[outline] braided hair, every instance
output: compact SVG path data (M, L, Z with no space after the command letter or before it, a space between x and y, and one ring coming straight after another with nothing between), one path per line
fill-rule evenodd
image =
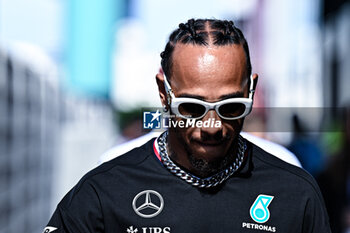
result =
M179 28L173 31L169 37L169 39L165 47L165 50L160 54L161 58L161 65L165 75L169 78L171 77L172 59L172 54L177 43L198 45L203 46L208 46L210 43L216 45L220 46L233 44L237 44L242 45L246 56L247 72L248 78L252 71L249 52L248 44L241 30L234 26L233 21L210 19L190 19L185 23L179 24Z

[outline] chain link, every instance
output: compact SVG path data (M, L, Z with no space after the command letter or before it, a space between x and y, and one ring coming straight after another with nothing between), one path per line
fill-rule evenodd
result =
M214 175L207 178L200 178L193 175L183 170L174 163L170 158L168 154L166 145L167 143L168 130L159 137L157 141L162 162L167 169L172 173L180 178L184 180L188 183L196 187L203 188L209 188L214 187L220 184L226 180L237 171L243 162L244 158L244 154L247 147L244 138L239 134L238 141L238 150L236 158L234 162L227 168L221 171Z

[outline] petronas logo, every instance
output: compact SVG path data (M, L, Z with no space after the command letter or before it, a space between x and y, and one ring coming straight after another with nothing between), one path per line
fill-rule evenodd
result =
M252 205L250 209L250 215L253 220L258 223L264 223L268 221L270 217L270 212L268 208L274 197L275 196L271 196L262 194L258 196L255 201Z

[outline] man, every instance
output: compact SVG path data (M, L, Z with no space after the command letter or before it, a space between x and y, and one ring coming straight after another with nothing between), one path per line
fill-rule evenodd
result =
M175 116L176 125L158 137L137 148L102 165L88 173L61 201L44 232L100 232L157 233L178 232L182 233L233 232L313 232L317 233L330 232L328 218L318 186L312 177L301 169L290 165L269 154L240 136L244 118L251 110L254 92L257 81L257 74L251 75L251 67L247 42L240 30L229 21L193 19L182 25L171 34L165 50L161 55L164 74L160 73L156 76L161 101L164 107L170 114ZM189 121L195 125L181 127L180 121ZM215 126L205 127L203 122L215 121Z

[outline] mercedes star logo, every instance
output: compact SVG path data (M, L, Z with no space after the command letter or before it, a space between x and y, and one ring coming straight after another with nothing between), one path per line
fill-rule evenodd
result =
M135 213L142 217L147 218L151 218L157 216L162 210L164 205L164 201L161 195L157 192L153 190L144 190L136 195L133 200L132 204L133 210L134 208Z

